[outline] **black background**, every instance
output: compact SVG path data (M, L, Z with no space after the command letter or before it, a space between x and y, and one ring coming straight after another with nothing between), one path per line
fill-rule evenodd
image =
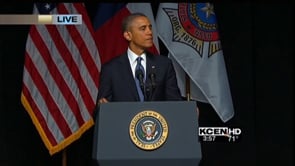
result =
M219 3L214 3L229 80L234 104L235 114L234 118L224 124L215 113L211 106L203 103L199 103L200 111L200 126L221 126L238 127L242 129L242 139L236 143L217 142L213 143L202 143L203 158L200 165L208 166L213 165L293 165L293 110L293 83L294 65L293 61L294 51L294 5L290 3L265 3L241 2ZM1 94L0 117L0 166L23 165L40 166L62 165L62 152L50 156L34 126L29 116L22 106L20 100L25 46L29 25L0 25L0 80ZM77 141L73 143L66 149L68 166L77 165L91 165L91 129L87 132ZM0 5L0 14L31 14L33 3L7 3ZM95 3L85 3L92 19L95 13ZM155 14L159 3L152 3ZM167 50L161 45L161 50L164 54Z

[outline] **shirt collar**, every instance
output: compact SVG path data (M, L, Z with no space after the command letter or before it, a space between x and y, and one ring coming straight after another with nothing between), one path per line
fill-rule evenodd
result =
M130 48L128 48L127 53L128 57L130 61L130 62L135 63L136 63L136 58L139 57L139 56L134 53ZM146 53L145 52L141 54L140 57L142 57L143 60L141 61L146 62Z

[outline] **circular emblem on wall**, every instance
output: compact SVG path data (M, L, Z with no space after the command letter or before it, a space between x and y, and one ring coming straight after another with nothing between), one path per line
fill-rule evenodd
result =
M153 150L158 148L164 144L167 138L168 134L168 127L167 123L165 119L162 115L155 111L149 110L145 110L135 115L131 121L129 128L129 134L132 141L138 148L145 150Z

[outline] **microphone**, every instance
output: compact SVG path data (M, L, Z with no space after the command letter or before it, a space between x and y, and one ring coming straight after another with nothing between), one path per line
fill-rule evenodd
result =
M143 93L145 94L144 81L143 82L144 76L143 71L139 69L135 71L135 75L136 77L139 81L140 87Z

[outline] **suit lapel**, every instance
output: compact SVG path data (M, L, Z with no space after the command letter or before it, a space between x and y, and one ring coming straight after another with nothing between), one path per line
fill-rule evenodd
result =
M127 54L126 52L124 56L123 54L121 61L122 59L121 63L122 67L121 66L122 71L122 75L126 76L126 80L122 80L122 83L126 84L126 85L130 90L131 94L134 98L135 100L139 100L139 97L137 92L136 85L132 72L129 61Z
M150 77L151 73L154 73L155 75L156 71L156 67L157 67L155 62L154 59L153 55L147 52L146 55L146 60L147 58L146 65L146 84L149 88L150 92L148 99L149 97L149 100L153 100L153 96L151 96L155 93L153 93L154 89L152 89L151 83L151 79Z
M146 83L148 86L150 82L150 78L149 77L151 72L152 66L155 67L155 65L151 56L154 56L152 55L147 53L146 56L147 61L146 62Z

